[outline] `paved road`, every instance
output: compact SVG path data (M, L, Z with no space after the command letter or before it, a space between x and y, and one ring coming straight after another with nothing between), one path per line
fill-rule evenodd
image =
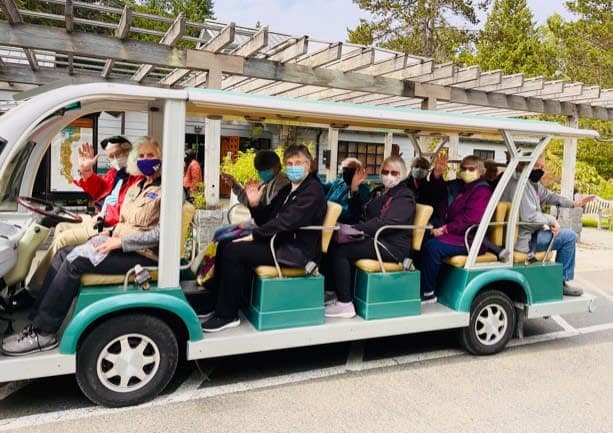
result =
M613 400L613 371L610 366L613 355L613 294L609 244L582 244L578 254L578 282L598 298L598 309L593 313L533 320L527 323L525 340L515 340L505 352L492 357L472 357L459 350L453 332L440 332L231 357L183 365L167 392L154 401L138 407L117 410L95 407L82 396L73 377L69 376L6 384L0 388L0 431L47 432L90 432L129 431L139 432L244 431L409 431L430 432L486 431L509 432L613 432L613 417L610 407ZM589 233L601 242L601 233Z

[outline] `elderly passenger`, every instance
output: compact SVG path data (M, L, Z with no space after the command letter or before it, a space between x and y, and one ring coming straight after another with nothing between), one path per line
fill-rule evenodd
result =
M363 232L365 237L360 241L342 244L333 241L328 252L325 269L326 297L328 301L333 301L336 293L336 301L325 307L325 317L333 317L350 318L356 315L352 299L354 270L351 265L356 259L367 258L376 258L374 237L377 230L386 225L405 225L412 224L415 210L415 202L414 195L405 182L406 168L404 161L399 156L390 156L383 163L380 170L381 186L372 191L366 204L362 207L357 197L352 197L350 202L353 212L360 215L360 221L352 227ZM411 253L411 230L387 230L378 238L383 260L399 262Z
M276 256L280 263L288 266L303 267L310 261L318 261L320 254L321 234L317 231L299 229L306 225L322 225L326 211L326 203L323 190L319 182L309 171L312 160L311 154L306 146L300 145L287 146L284 156L287 177L291 183L282 189L267 206L262 201L263 190L256 185L247 185L245 189L251 214L257 225L253 229L251 235L232 241L223 241L218 244L215 260L215 275L207 286L216 296L215 305L204 305L197 309L203 313L199 316L206 319L202 326L204 332L215 332L240 325L238 310L242 291L250 285L251 270L253 266L275 264L269 245L271 236L277 235L275 240Z
M115 274L125 273L136 265L151 266L157 264L157 251L159 240L159 223L161 191L161 147L156 141L148 137L144 137L137 144L133 152L135 167L131 174L144 177L129 189L122 206L119 221L109 237L100 237L97 244L89 241L95 253L75 256L70 254L75 247L63 247L53 258L50 268L45 277L41 291L29 316L29 322L21 332L5 338L2 345L3 353L9 355L22 355L34 352L49 350L59 345L56 334L67 314L74 298L78 294L81 276L86 273ZM94 256L101 261L97 264L92 263Z
M360 215L353 213L349 206L350 200L357 200L359 204L359 209L366 202L369 192L369 187L363 182L366 178L366 172L359 160L355 158L346 158L341 163L342 177L340 178L323 184L324 191L326 194L326 200L340 204L342 207L342 211L338 221L340 223L353 224L358 222Z
M491 190L489 184L483 179L484 169L483 163L479 157L471 155L464 158L461 162L458 177L462 183L447 210L444 224L431 230L432 237L423 246L420 259L421 281L421 295L423 302L432 303L438 301L435 292L438 275L443 259L451 256L467 254L467 250L464 243L464 233L472 224L478 224L481 220L491 196Z

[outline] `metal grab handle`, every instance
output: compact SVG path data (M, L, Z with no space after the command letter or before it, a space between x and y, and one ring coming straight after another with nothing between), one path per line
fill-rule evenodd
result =
M384 265L379 247L379 242L378 238L383 231L389 229L403 230L426 229L430 229L434 226L430 225L384 225L378 229L375 233L374 240L374 245L376 254L382 273L386 273Z
M274 246L274 241L276 238L277 234L274 234L270 240L270 247L276 270L279 278L284 278L277 258L276 253ZM304 226L299 228L299 230L315 230L319 231L328 230L334 231L340 228L337 226L321 226L311 225L309 226Z

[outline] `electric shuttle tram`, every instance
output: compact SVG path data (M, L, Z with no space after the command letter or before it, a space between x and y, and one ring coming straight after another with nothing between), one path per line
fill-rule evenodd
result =
M523 323L527 319L592 310L594 298L589 295L564 297L561 265L552 261L549 252L530 265L520 253L511 254L501 262L492 253L478 254L483 237L513 252L521 196L535 161L552 138L597 137L596 131L571 128L554 123L282 98L193 88L176 90L106 83L67 86L35 96L0 117L0 289L5 300L23 285L36 251L59 221L78 221L79 217L58 205L32 199L34 184L32 173L36 173L52 138L78 117L103 111L147 112L159 119L160 136L150 133L163 144L161 220L159 268L151 270L154 278L146 291L134 282L134 271L124 275L83 275L80 291L58 337L58 348L15 358L0 354L0 382L74 373L84 394L95 403L110 406L134 405L156 397L172 379L180 356L190 360L446 329L457 329L461 343L472 355L499 353L514 335L522 337ZM357 260L354 298L358 315L351 319L325 319L323 276L280 266L256 268L250 293L244 299L240 327L204 335L196 313L186 300L185 291L194 290L195 259L189 264L180 262L185 230L195 211L182 203L182 177L185 117L232 120L255 116L271 123L288 120L322 128L340 124L352 128L407 134L420 155L419 135L438 142L434 153L440 150L450 132L500 140L511 157L491 197L481 223L472 230L468 255L451 257L444 264L437 293L438 303L420 303L420 271L378 260ZM402 228L413 230L413 250L419 250L432 208L418 206L413 225ZM524 164L512 202L501 202L503 191L520 163ZM326 248L335 225L335 207L330 204L322 230L322 250ZM18 311L11 315L17 330L25 318ZM518 151L516 141L533 143Z

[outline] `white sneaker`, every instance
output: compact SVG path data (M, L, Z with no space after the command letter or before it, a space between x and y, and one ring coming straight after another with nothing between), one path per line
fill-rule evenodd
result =
M338 301L325 307L325 317L348 318L353 318L356 314L355 309L353 303L339 303Z

